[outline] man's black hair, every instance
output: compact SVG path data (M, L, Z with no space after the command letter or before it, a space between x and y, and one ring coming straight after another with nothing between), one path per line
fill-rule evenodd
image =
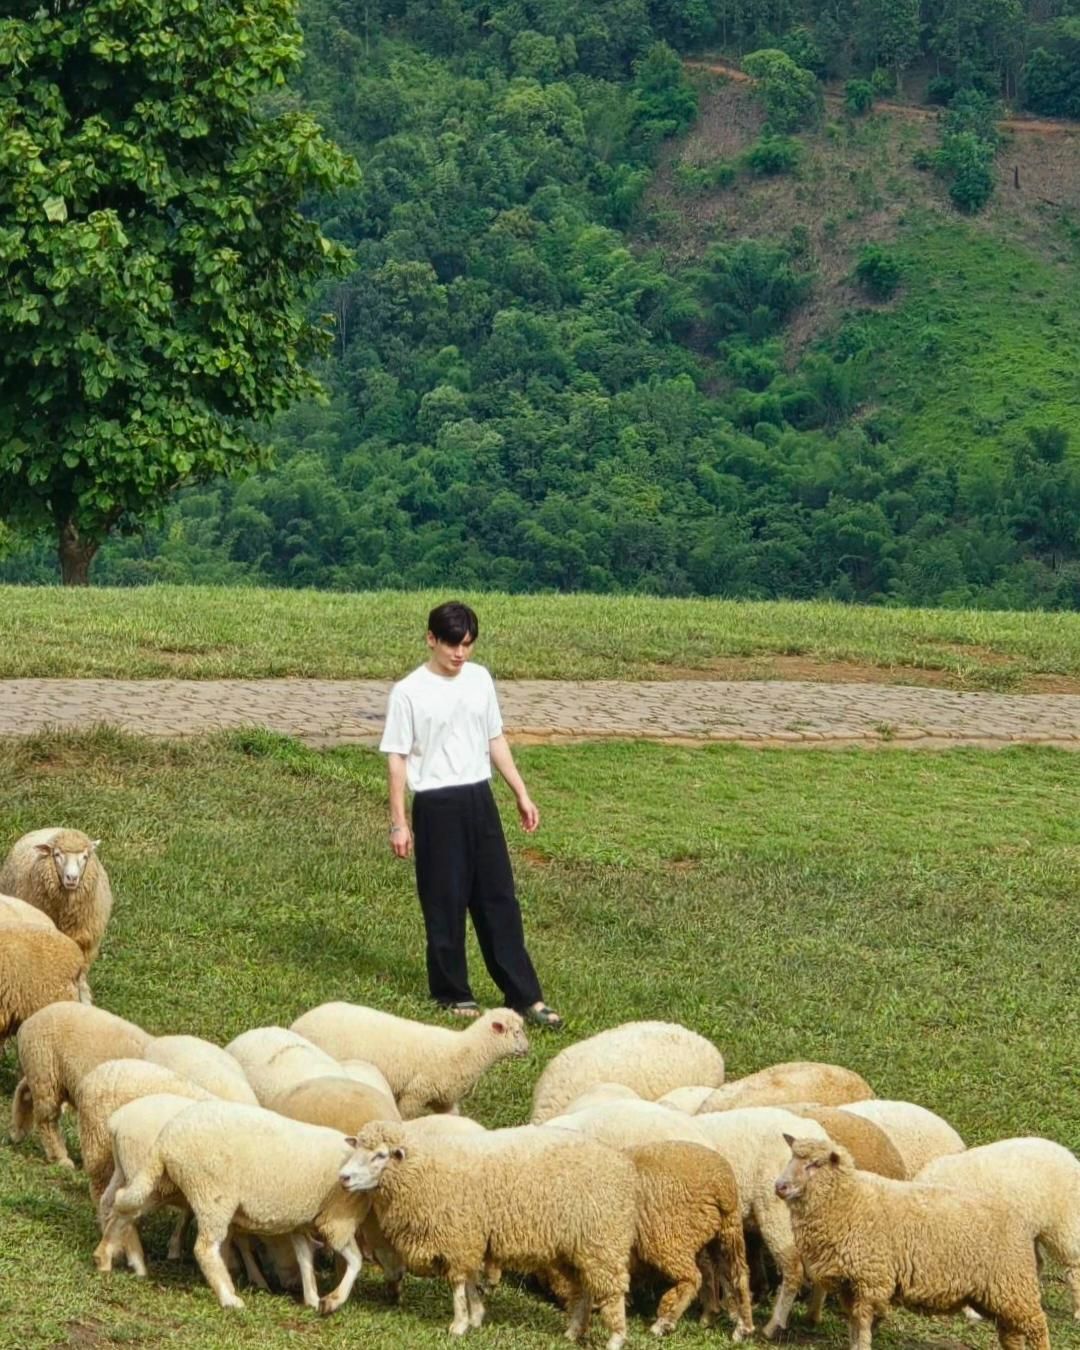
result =
M428 617L428 629L436 639L451 645L456 645L464 641L468 635L474 642L478 635L478 621L476 613L468 606L460 602L450 601L433 608Z

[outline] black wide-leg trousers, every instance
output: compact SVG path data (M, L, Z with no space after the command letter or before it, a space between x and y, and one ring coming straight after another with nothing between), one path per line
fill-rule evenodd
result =
M427 968L430 991L435 1001L448 1004L472 999L466 963L466 914L471 915L485 964L509 1007L523 1010L542 999L541 987L524 942L523 926L505 838L489 780L467 785L415 793L412 811L417 884L427 937Z

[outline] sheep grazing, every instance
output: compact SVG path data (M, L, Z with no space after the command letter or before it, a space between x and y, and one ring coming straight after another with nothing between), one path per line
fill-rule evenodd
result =
M453 1289L454 1317L449 1330L457 1336L481 1324L484 1314L478 1283L486 1263L531 1274L556 1269L573 1284L573 1301L567 1337L577 1341L583 1334L594 1303L609 1333L608 1350L621 1350L626 1334L625 1305L630 1254L636 1229L636 1176L632 1164L617 1151L558 1132L517 1128L428 1143L411 1140L408 1124L371 1123L349 1142L355 1149L341 1170L341 1182L349 1192L372 1195L373 1211L386 1238L410 1270L420 1274L444 1273Z
M791 1062L774 1065L743 1078L726 1083L703 1100L698 1109L698 1114L748 1107L782 1105L792 1101L834 1106L874 1097L873 1090L860 1075L840 1066L813 1062Z
M520 1057L528 1053L529 1045L521 1015L506 1008L489 1010L459 1031L425 1024L349 1003L332 1001L305 1013L292 1024L291 1030L305 1037L337 1060L364 1059L372 1063L385 1075L404 1120L427 1114L453 1111L487 1069L506 1057Z
M550 1119L538 1128L579 1133L611 1147L620 1148L651 1143L682 1141L712 1148L710 1138L695 1120L654 1102L633 1100L609 1102Z
M28 833L15 842L0 870L0 892L16 897L46 913L61 931L74 940L83 952L87 971L96 959L112 909L112 896L108 877L96 854L100 840L93 840L80 831L52 827ZM80 996L84 1002L91 1002L85 972L80 981Z
M21 1142L32 1125L39 1131L48 1160L74 1168L58 1126L62 1105L68 1101L78 1110L80 1085L88 1073L104 1061L117 1058L141 1058L150 1038L141 1028L99 1008L76 1002L56 1002L36 1012L19 1028L17 1045L23 1075L13 1096L11 1136L13 1142Z
M239 1062L226 1051L212 1042L191 1035L168 1035L155 1038L148 1045L143 1058L150 1062L164 1067L180 1077L200 1086L215 1097L252 1105L258 1104L256 1096Z
M787 1209L775 1191L775 1178L790 1157L782 1133L793 1130L824 1140L828 1138L823 1127L776 1107L757 1107L694 1116L692 1122L730 1165L736 1178L742 1209L742 1222L756 1227L780 1274L781 1280L772 1312L763 1332L771 1340L787 1327L788 1318L803 1281L803 1268L796 1247Z
M693 1085L719 1086L725 1080L723 1055L705 1038L679 1024L651 1021L625 1023L562 1049L543 1070L534 1090L532 1120L537 1125L564 1113L571 1102L600 1083L619 1083L633 1089L640 1097L653 1102L678 1087Z
M276 1109L276 1103L300 1084L320 1076L340 1077L344 1074L337 1061L301 1035L281 1027L270 1026L251 1029L237 1037L226 1046L225 1050L240 1066L255 1094L258 1104L268 1109Z
M39 909L13 896L0 894L0 927L27 926L36 927L56 931L56 926L48 915Z
M871 1121L885 1132L901 1156L907 1178L914 1178L922 1168L935 1158L965 1151L964 1141L950 1124L924 1107L911 1102L874 1099L846 1104L839 1109Z
M290 1236L301 1271L305 1303L328 1315L346 1301L362 1265L355 1233L370 1208L370 1196L350 1193L339 1184L338 1173L350 1152L339 1132L287 1119L265 1109L231 1102L207 1101L194 1103L165 1124L138 1171L113 1197L113 1213L132 1221L158 1201L163 1180L173 1183L190 1206L198 1225L195 1258L222 1307L243 1308L221 1254L231 1226L248 1233ZM320 1300L316 1291L309 1228L345 1261L345 1269L338 1287Z
M343 1076L321 1076L300 1083L275 1100L274 1110L288 1118L334 1129L344 1134L353 1134L370 1121L381 1120L400 1121L400 1115L393 1098L351 1078Z
M621 1084L611 1083L600 1083L574 1099L564 1107L560 1115L568 1115L597 1106L606 1105L616 1101L637 1101L642 1100L634 1090Z
M123 1058L105 1061L85 1075L79 1088L79 1136L83 1168L87 1175L92 1200L96 1206L113 1176L112 1140L109 1131L109 1116L122 1105L145 1096L167 1094L189 1101L211 1099L213 1094L166 1068L142 1059Z
M803 1118L814 1120L824 1128L830 1139L848 1149L854 1160L857 1169L872 1172L895 1179L907 1179L908 1175L901 1155L884 1131L870 1120L838 1108L810 1103L788 1103L783 1109Z
M356 1081L367 1085L392 1098L394 1094L385 1076L380 1069L369 1061L358 1059L346 1059L339 1062L339 1070Z
M1040 1136L1006 1139L933 1160L919 1172L916 1180L986 1194L1007 1205L1026 1225L1028 1235L1062 1265L1070 1292L1074 1319L1080 1319L1080 1160L1066 1148Z
M715 1090L711 1087L699 1085L690 1085L677 1088L657 1099L659 1105L678 1110L689 1115L695 1115L703 1103Z
M894 1304L929 1313L956 1313L968 1305L995 1321L1002 1350L1049 1350L1049 1335L1041 1304L1035 1252L1026 1220L1001 1202L970 1190L889 1179L856 1170L848 1150L832 1142L784 1135L792 1154L776 1184L776 1192L788 1206L798 1251L808 1274L818 1288L837 1292L848 1320L851 1350L870 1350L873 1321Z
M19 921L8 923L0 919L0 1051L8 1038L40 1010L53 1003L78 1000L81 978L85 971L85 958L76 944L55 928L46 917L44 925L26 924Z

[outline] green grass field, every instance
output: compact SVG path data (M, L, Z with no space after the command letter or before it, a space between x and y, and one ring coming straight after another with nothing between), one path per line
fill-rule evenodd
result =
M709 1036L726 1052L731 1078L780 1059L812 1058L844 1063L866 1075L881 1095L915 1099L948 1117L970 1142L1037 1132L1080 1147L1079 1004L1075 991L1078 782L1073 758L1050 750L879 756L614 745L522 748L517 757L544 817L540 833L526 842L506 812L531 946L549 998L569 1020L563 1037L537 1032L530 1059L497 1066L466 1105L489 1125L523 1121L540 1067L561 1045L632 1017L679 1019ZM338 996L425 1018L422 931L409 868L387 849L382 761L368 750L316 751L255 731L176 744L106 733L0 742L0 843L54 820L99 834L118 904L93 980L97 1002L158 1032L188 1031L224 1042L249 1026L287 1022L313 1003ZM374 1346L382 1350L444 1346L451 1302L445 1285L409 1279L401 1309L386 1305L378 1276L366 1271L348 1307L325 1322L286 1298L250 1294L243 1314L222 1313L193 1264L165 1266L166 1219L148 1224L149 1281L96 1275L91 1259L96 1231L82 1176L48 1166L35 1140L0 1147L0 1349L181 1345L188 1349ZM470 1344L532 1350L559 1341L563 1317L510 1281L489 1301L489 1323ZM882 1350L931 1345L991 1350L990 1328L898 1314L877 1335ZM1055 1350L1080 1350L1061 1284L1050 1268L1046 1288ZM812 1337L794 1322L790 1340L841 1350L847 1333L833 1314ZM677 1334L686 1347L723 1344L723 1333L688 1322ZM636 1304L630 1344L646 1345L649 1304ZM9 1097L17 1075L12 1050L0 1063L0 1094ZM473 949L477 997L494 997Z
M461 597L474 603L481 618L480 658L501 678L662 678L695 673L758 678L835 678L844 676L901 681L928 680L970 689L1015 689L1080 684L1080 614L890 609L823 603L760 603L603 596L518 596L487 594ZM123 590L0 587L0 677L198 678L319 677L332 678L397 677L421 659L426 614L445 594L386 592L347 595L323 592L166 586Z

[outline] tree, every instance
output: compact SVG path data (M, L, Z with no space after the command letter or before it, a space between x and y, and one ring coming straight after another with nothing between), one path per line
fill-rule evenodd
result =
M745 71L759 83L761 96L766 109L769 129L775 132L788 132L817 123L820 119L823 102L821 87L812 72L801 67L784 52L771 47L748 54L743 63Z
M897 87L901 89L903 72L918 53L921 33L920 0L864 0L859 11L859 43L868 66L884 66L894 73Z
M0 515L21 529L55 528L64 584L87 584L92 559L109 530L159 510L175 488L266 461L267 451L247 427L318 386L306 366L328 335L306 315L302 301L313 283L342 265L346 255L297 209L306 193L331 190L352 178L356 168L278 88L302 58L295 0L235 0L211 5L182 0L87 0L80 4L14 0L0 26L0 456Z

